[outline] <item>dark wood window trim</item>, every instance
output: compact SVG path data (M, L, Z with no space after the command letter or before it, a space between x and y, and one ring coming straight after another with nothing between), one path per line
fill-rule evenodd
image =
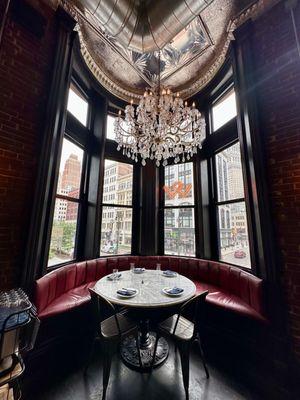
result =
M60 157L59 152L65 128L66 118L67 87L69 86L73 56L73 46L76 35L73 31L75 22L63 9L59 7L56 15L58 23L56 53L53 69L53 73L48 102L45 125L41 147L38 173L33 205L33 209L26 248L25 260L23 269L22 284L26 288L30 289L34 279L42 275L45 270L45 257L46 243L49 232L49 222L51 219L51 207L53 203L55 182L56 178L57 161Z

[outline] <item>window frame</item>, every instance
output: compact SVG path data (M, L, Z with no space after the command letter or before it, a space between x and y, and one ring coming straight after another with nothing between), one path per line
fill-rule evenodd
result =
M209 194L209 210L210 232L210 243L211 259L223 262L220 258L219 228L218 207L223 202L218 201L215 155L241 141L238 133L238 114L215 131L213 129L213 124L212 107L232 90L238 91L234 85L233 76L228 81L221 85L219 89L212 95L209 98L206 105L206 112L207 134L205 142L202 151L206 160L208 165L207 170L207 174ZM241 149L241 159L244 188L244 196L241 201L245 203L248 234L250 259L251 263L250 267L245 267L225 261L226 263L250 273L256 274L257 270L254 261L254 240L252 230L252 220L251 211L249 205L248 192L247 185L248 185L245 168L245 160ZM236 200L225 202L232 203L238 202ZM238 97L236 93L237 102Z
M58 183L57 181L54 197L54 208L57 199L65 200L74 203L78 204L77 218L76 225L76 230L74 244L74 251L73 258L64 262L48 266L50 247L52 232L53 225L54 221L54 214L50 225L50 229L49 248L47 260L47 272L58 268L75 262L78 258L78 245L80 229L80 224L84 199L84 186L86 171L86 167L87 155L86 151L83 146L79 143L71 136L65 132L63 138L68 140L75 145L79 147L83 151L83 155L81 172L80 181L79 194L78 198L72 197L66 195L62 195L57 193L58 187Z
M55 180L53 188L53 193L51 201L51 208L50 221L48 228L44 257L44 272L47 273L67 265L74 263L82 258L83 248L83 241L85 230L84 211L86 207L86 187L88 171L88 161L89 157L88 150L88 141L91 133L90 128L92 112L92 108L91 99L88 91L83 89L81 84L72 75L67 92L73 84L86 100L88 104L87 126L84 126L71 112L67 110L67 101L65 105L66 120L64 132L60 140L55 176ZM78 204L78 209L76 230L74 248L74 254L72 259L64 262L49 266L48 265L52 230L54 219L55 203L57 198L64 199ZM79 193L78 199L72 197L60 195L57 194L59 172L63 143L64 137L65 138L83 150L83 154Z
M101 191L100 212L99 217L100 215L100 221L99 244L98 257L103 258L123 256L131 256L134 252L134 248L136 239L134 236L134 223L136 220L135 216L136 212L136 206L134 200L135 183L134 181L136 176L136 172L135 165L131 162L129 162L123 159L121 160L114 157L109 157L111 156L105 154L103 161L103 177L101 187ZM103 207L123 208L127 210L130 209L132 210L131 236L131 252L129 253L105 255L101 255L101 247L102 225ZM105 168L105 162L106 160L132 165L132 200L131 205L104 202L104 190ZM109 139L105 139L113 142L115 141Z
M158 251L159 255L172 256L179 256L178 254L176 255L166 254L165 251L165 210L186 209L194 209L194 232L195 254L194 256L182 256L193 259L198 257L198 222L197 202L196 177L196 169L194 157L182 163L174 163L173 159L166 167L160 166L159 173L159 201L158 224L158 244ZM165 193L162 187L166 184L165 181L165 168L168 167L176 167L182 165L187 164L192 163L193 179L192 186L193 194L193 198L194 202L193 205L177 205L177 206L165 204ZM186 177L186 173L184 173L184 180ZM179 176L179 170L178 173Z
M218 154L227 149L237 144L241 145L238 137L235 141L231 142L224 147L220 149L216 150L211 158L212 168L212 174L211 178L212 182L213 190L212 207L214 211L216 224L216 234L215 238L217 243L217 251L218 261L226 263L242 269L248 272L252 271L253 263L253 256L251 251L250 240L249 217L249 212L247 209L246 194L244 188L244 197L241 197L228 200L219 200L218 190L217 167L216 158ZM245 203L246 214L247 228L249 247L250 265L249 267L245 267L237 264L231 263L227 261L221 260L221 253L220 232L220 228L218 211L218 207L225 205L237 204L238 203ZM226 224L227 217L224 213L225 226ZM241 160L242 170L242 174L244 168ZM245 183L243 178L244 186L245 188Z

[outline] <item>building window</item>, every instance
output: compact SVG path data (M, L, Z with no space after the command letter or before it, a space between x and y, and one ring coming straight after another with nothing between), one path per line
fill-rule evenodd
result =
M50 243L50 248L48 258L48 267L49 267L73 260L75 258L76 246L76 235L77 231L79 210L81 203L81 199L80 192L82 176L82 167L84 152L82 148L75 144L66 137L64 137L60 162L58 183L56 193L55 204Z
M163 189L164 191L164 253L168 255L172 255L195 256L195 241L194 208L195 204L194 199L193 166L193 162L168 166L164 168L164 176L165 176Z
M237 115L236 101L235 90L230 90L227 94L223 95L222 98L215 103L212 108L212 132L216 131Z
M104 176L110 176L117 184L111 185L104 180L103 192L108 194L103 196L102 207L102 220L101 233L100 256L127 254L131 254L132 228L132 214L133 216L132 195L133 167L131 164L108 160L105 160L105 167Z
M215 155L215 174L217 193L217 200L215 203L217 215L218 227L219 260L247 268L251 268L251 263L249 245L247 217L244 193L244 189L240 148L239 141L233 145L220 152Z
M70 86L68 97L67 109L79 122L85 126L87 126L88 118L88 102L76 87L73 83Z

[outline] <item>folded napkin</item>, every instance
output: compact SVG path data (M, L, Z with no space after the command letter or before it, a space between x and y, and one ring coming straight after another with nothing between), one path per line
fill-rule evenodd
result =
M179 294L183 292L185 290L183 289L178 287L174 287L170 289L165 290L168 292L166 293L173 294Z
M117 294L124 296L131 296L137 293L137 290L135 289L131 289L123 288L118 290L117 289Z
M116 273L118 274L111 273L113 274L108 275L108 277L107 277L109 280L118 279L123 275L120 273Z

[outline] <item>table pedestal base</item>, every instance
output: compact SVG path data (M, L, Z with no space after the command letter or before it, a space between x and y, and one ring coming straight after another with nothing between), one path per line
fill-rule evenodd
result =
M144 346L140 346L140 351L143 367L140 367L139 359L136 345L136 341L134 336L130 336L124 339L121 346L121 356L125 364L131 368L141 370L146 370L150 368L152 363L154 349L156 336L154 332L150 332L147 339L148 345L144 349ZM169 347L167 342L162 336L158 343L155 359L153 367L157 367L163 363L167 359L169 351Z

